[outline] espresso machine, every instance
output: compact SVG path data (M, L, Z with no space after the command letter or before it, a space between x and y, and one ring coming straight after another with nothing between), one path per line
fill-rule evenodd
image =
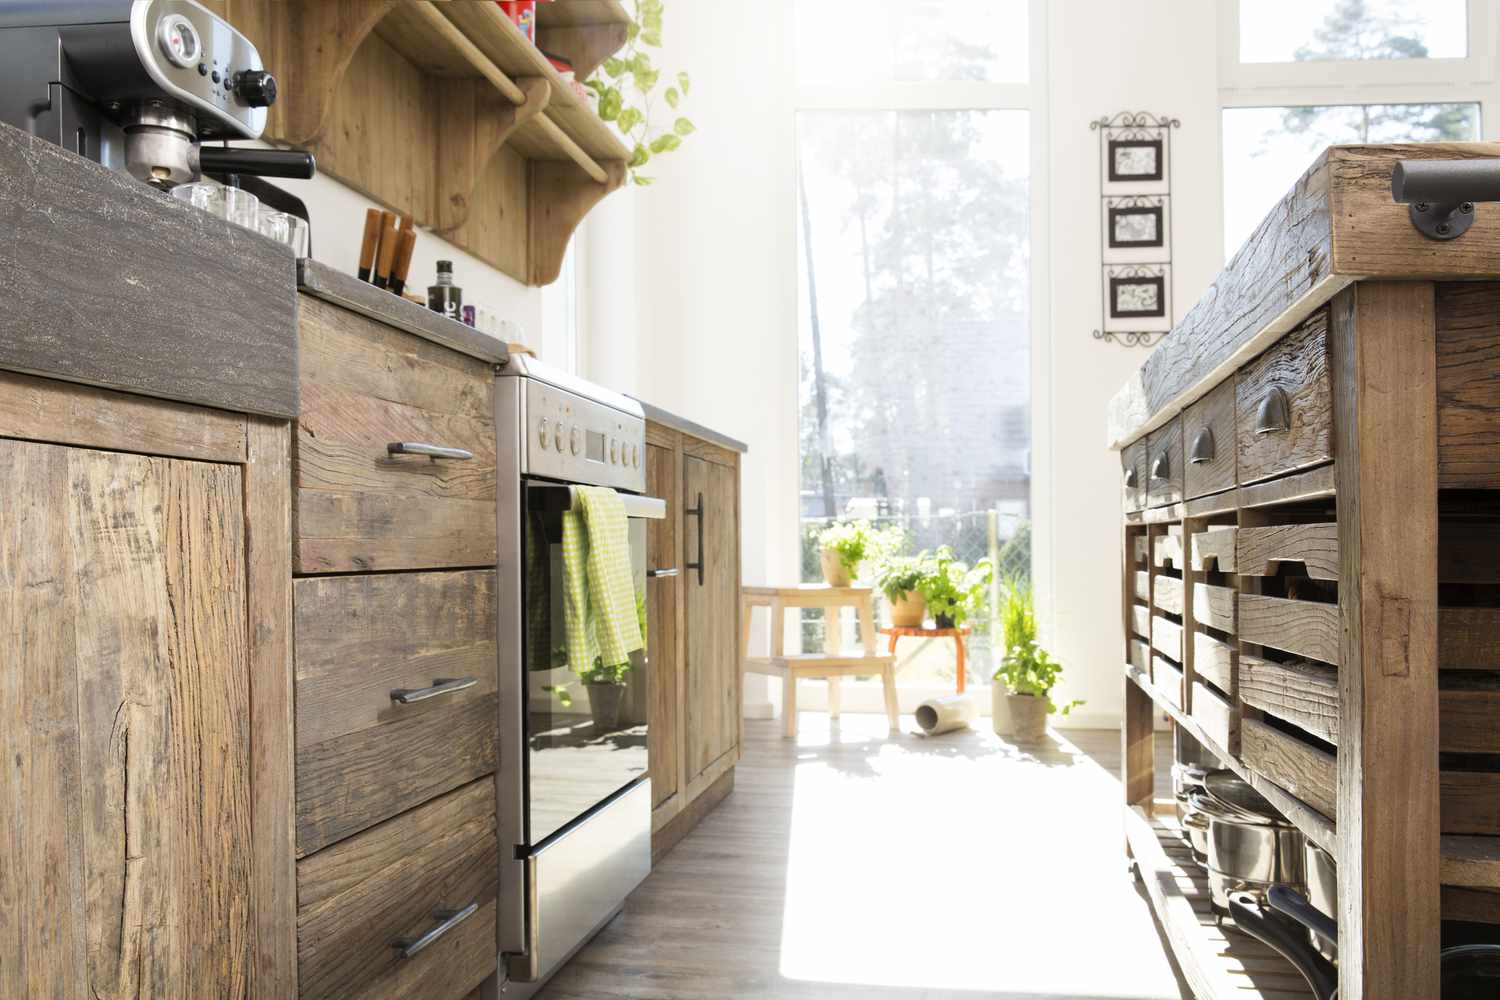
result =
M193 0L0 0L0 120L164 190L198 179L205 174L311 178L316 167L308 152L204 146L207 141L260 138L277 94L277 80L266 69L255 46L234 27Z

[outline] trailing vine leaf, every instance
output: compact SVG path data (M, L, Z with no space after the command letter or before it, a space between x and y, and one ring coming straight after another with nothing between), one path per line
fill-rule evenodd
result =
M662 0L634 0L634 14L627 27L625 47L603 62L598 72L584 84L596 97L600 119L612 122L632 151L627 164L633 181L638 186L648 186L655 178L642 176L638 172L652 157L679 149L683 138L697 130L687 117L675 116L669 122L657 122L653 116L659 94L671 111L675 112L689 92L690 82L687 72L679 71L668 77L674 84L659 92L662 73L644 47L661 48L665 5ZM621 81L628 76L632 86L630 102L625 99L625 85Z

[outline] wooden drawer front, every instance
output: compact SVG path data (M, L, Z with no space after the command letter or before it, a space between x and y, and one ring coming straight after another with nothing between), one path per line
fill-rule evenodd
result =
M1183 684L1183 673L1181 669L1162 657L1158 656L1153 658L1152 685L1175 707L1181 708L1183 704L1182 694Z
M1133 571L1133 597L1139 601L1146 602L1150 601L1150 577L1149 572L1143 570Z
M1141 533L1133 536L1131 543L1131 553L1133 562L1142 565L1146 564L1149 558L1149 539L1146 534Z
M1152 602L1154 608L1176 615L1181 616L1183 612L1183 583L1181 579L1158 574L1154 581L1154 591Z
M302 573L336 572L494 565L496 558L496 446L493 412L493 375L490 366L304 296L301 321L302 403L294 465L296 498L295 569ZM393 442L418 443L468 451L468 460L387 453Z
M1145 674L1150 675L1150 653L1148 645L1142 640L1131 638L1128 642L1130 665Z
M495 572L486 570L298 579L295 583L297 802L299 853L305 854L495 769L494 745L497 650ZM420 693L442 681L472 681L473 685L400 704L392 695L396 691Z
M1296 563L1304 566L1309 577L1316 580L1337 581L1339 576L1339 554L1338 527L1336 523L1306 523L1239 528L1235 542L1237 571L1240 575L1259 576L1273 576L1281 563Z
M1151 621L1152 632L1151 636L1152 646L1156 651L1180 663L1182 659L1182 627L1161 616L1154 616Z
M1312 745L1300 741L1258 720L1248 718L1242 721L1240 755L1245 764L1327 817L1336 817L1338 774L1336 758Z
M1235 552L1237 527L1227 526L1196 533L1192 537L1192 568L1196 571L1203 572L1212 567L1221 573L1231 573L1235 571Z
M1146 503L1150 507L1157 507L1179 502L1183 499L1183 442L1182 423L1180 419L1175 419L1148 436L1147 455L1148 486Z
M1194 651L1194 670L1196 675L1213 684L1220 690L1226 693L1233 693L1234 659L1237 654L1231 645L1220 641L1202 632L1198 632L1193 635Z
M1192 498L1219 492L1235 486L1235 380L1230 378L1187 409L1183 415L1184 479L1185 497Z
M1229 634L1236 633L1235 608L1236 592L1229 588L1200 583L1193 588L1193 614L1195 622Z
M1131 629L1133 633L1143 639L1149 638L1151 630L1149 609L1145 606L1140 604L1136 604L1131 606Z
M1282 664L1243 654L1240 658L1239 685L1242 701L1297 726L1335 746L1339 741L1339 697L1337 672L1332 668L1316 664Z
M1332 404L1326 344L1327 315L1325 310L1315 315L1239 372L1236 391L1237 482L1252 483L1287 472L1323 463L1332 458Z
M1440 706L1439 751L1457 753L1500 754L1500 688L1490 676L1470 677L1446 675L1440 683Z
M1338 605L1294 600L1241 593L1238 597L1238 624L1240 636L1245 642L1267 646L1286 652L1337 665L1339 657L1340 616Z
M300 996L305 1000L352 997L409 998L428 1000L461 1000L495 969L495 907L499 862L493 780L477 781L298 863L298 953ZM477 909L419 952L405 959L393 942L419 938L441 923L440 912L462 911L472 905Z
M1158 568L1170 568L1181 570L1184 566L1182 539L1182 529L1180 525L1170 525L1165 532L1153 538L1153 563Z
M1147 489L1147 442L1144 438L1123 448L1121 452L1122 472L1122 503L1126 512L1138 511L1146 507Z

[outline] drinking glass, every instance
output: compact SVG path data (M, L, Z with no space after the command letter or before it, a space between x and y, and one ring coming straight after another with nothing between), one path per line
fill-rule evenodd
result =
M289 229L286 241L292 248L296 257L300 259L309 256L310 238L310 233L307 221L297 216L286 214Z
M227 187L223 189L223 209L222 216L228 221L254 231L259 231L259 199L254 195L240 188Z
M205 181L180 185L171 190L172 197L218 217L223 217L223 187L215 183Z
M289 239L289 215L262 205L259 209L257 219L257 228L262 235L282 243L287 243Z

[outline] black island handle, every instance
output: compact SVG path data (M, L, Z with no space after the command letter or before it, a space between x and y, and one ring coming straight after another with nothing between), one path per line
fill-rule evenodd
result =
M1467 232L1476 218L1478 202L1500 201L1500 158L1475 158L1459 160L1398 160L1393 170L1391 188L1393 201L1410 205L1409 212L1413 226L1427 238L1440 241L1452 240Z

